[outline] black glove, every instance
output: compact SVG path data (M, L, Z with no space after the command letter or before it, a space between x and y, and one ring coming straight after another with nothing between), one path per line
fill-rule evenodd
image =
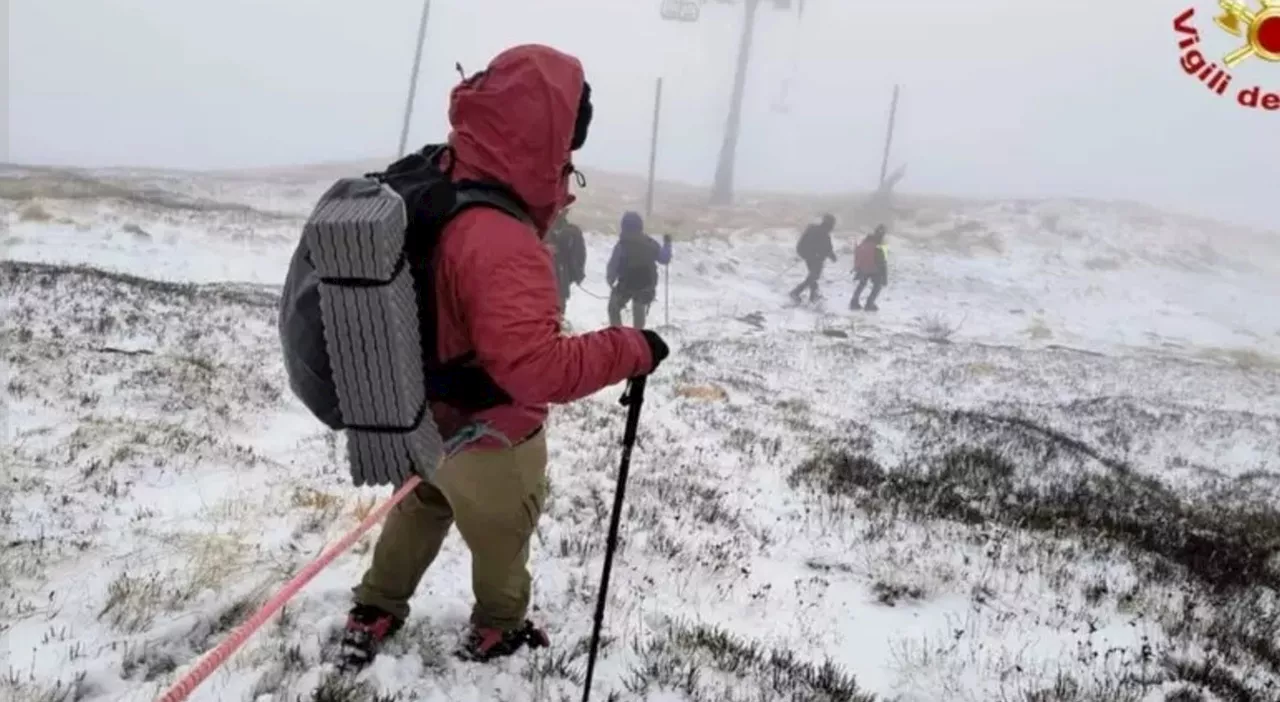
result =
M668 357L669 353L669 348L662 338L656 332L646 329L642 332L651 352L653 363L649 373L652 373L664 359Z
M663 241L664 245L670 245L672 241L672 236L668 234L663 236Z

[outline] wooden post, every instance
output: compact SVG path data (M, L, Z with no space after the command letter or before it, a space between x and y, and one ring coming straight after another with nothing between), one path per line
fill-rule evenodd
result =
M663 79L659 76L656 80L654 109L652 118L651 141L645 211L646 221L652 218L656 173L656 161L659 132ZM669 263L663 267L664 287L664 325L669 325L670 302L669 297Z
M654 196L656 160L659 130L663 80L659 76L656 81L655 98L651 134L651 145L649 158L648 181L645 212L646 221L652 216Z
M890 154L891 145L893 137L899 93L899 86L895 84L893 91L887 131L882 161L882 166L879 179L879 183L882 187L886 177Z
M430 0L424 0L410 81L403 122L398 149L398 157L403 157L405 153L412 111L415 99L421 61L430 7Z

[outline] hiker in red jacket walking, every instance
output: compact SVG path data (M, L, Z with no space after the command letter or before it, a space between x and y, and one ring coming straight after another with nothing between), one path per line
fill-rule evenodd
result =
M570 203L571 152L584 144L593 108L582 65L576 58L542 45L522 45L500 53L485 70L461 82L452 91L449 111L454 181L477 181L499 186L518 199L533 226L491 207L469 208L451 220L442 231L434 260L438 357L448 359L474 353L476 362L511 399L508 404L473 414L436 403L431 410L445 438L465 425L486 424L491 434L445 460L432 478L390 512L374 550L371 564L357 588L343 641L344 668L367 666L385 638L398 630L410 613L409 601L454 523L471 553L472 631L457 654L464 659L482 661L513 653L525 645L547 645L546 634L525 618L530 599L529 542L546 500L547 445L544 424L550 403L569 403L629 378L650 373L669 351L653 331L617 327L573 337L560 334L557 277L543 239L560 211Z
M880 225L855 248L854 272L857 284L850 303L850 310L864 309L868 311L879 311L875 303L883 287L887 286L888 278L887 247L884 243L886 229L884 225ZM868 282L873 286L864 308L860 303L860 297Z

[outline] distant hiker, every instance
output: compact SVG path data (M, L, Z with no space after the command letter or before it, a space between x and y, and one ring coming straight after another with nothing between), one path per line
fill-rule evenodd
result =
M568 221L566 212L561 212L546 239L552 253L558 283L560 310L563 315L572 285L582 283L585 278L586 248L582 229Z
M820 297L818 286L826 260L836 261L831 235L836 222L835 218L830 214L824 214L819 222L808 225L802 234L796 246L796 252L805 263L809 274L790 294L793 301L799 303L804 290L808 289L810 302L817 301Z
M854 268L857 284L850 303L850 310L864 309L859 300L868 282L872 283L872 289L866 301L865 311L879 311L875 302L882 289L888 282L887 247L884 243L886 229L884 225L880 225L855 248Z
M371 564L358 585L342 642L344 669L360 668L372 661L384 639L400 629L410 611L409 601L455 523L470 553L473 603L470 634L455 654L466 660L482 661L549 644L545 633L527 619L532 580L527 567L530 542L547 497L547 404L573 402L626 379L650 373L668 355L667 345L653 331L613 328L572 337L559 333L557 287L551 257L541 241L558 213L574 199L569 193L573 151L584 144L592 112L589 89L580 60L543 45L521 45L502 52L485 69L453 87L448 114L451 125L445 171L460 192L465 185L508 194L528 220L493 207L470 207L453 216L442 228L430 267L437 333L433 343L441 359L464 359L448 382L464 383L463 373L487 377L505 397L481 410L441 401L431 405L434 418L446 439L467 430L482 432L475 441L443 461L427 481L389 513L373 551Z
M665 235L661 245L645 233L642 217L637 212L627 211L622 218L619 238L613 249L606 271L607 281L611 289L608 305L609 322L613 326L621 326L621 311L630 301L632 308L633 326L638 329L644 328L648 306L655 300L658 281L657 264L669 265L672 255L672 243L670 235Z

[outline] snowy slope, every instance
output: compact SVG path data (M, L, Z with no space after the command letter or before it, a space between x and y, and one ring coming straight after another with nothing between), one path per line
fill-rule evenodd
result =
M1122 346L1231 357L1244 353L1280 354L1280 233L1255 231L1161 213L1122 203L953 201L934 198L906 198L890 239L893 276L885 310L873 323L895 330L918 330L933 322L958 329L955 339L1032 341L1104 349ZM114 170L85 172L10 166L0 168L0 196L11 229L5 242L10 258L87 264L173 280L279 283L301 222L332 177L372 170L373 162L268 171L263 174L194 174ZM864 319L846 312L853 245L862 237L856 201L747 194L738 208L705 208L685 187L665 185L651 229L691 240L673 271L673 323L711 323L732 313L769 312L775 324L806 327L811 313L778 313L779 294L803 277L793 255L795 230L820 210L835 211L843 223L836 233L841 260L828 269L829 312L837 318ZM594 175L575 208L575 218L602 235L590 241L593 259L606 255L621 210L640 206L632 179ZM604 322L603 306L593 302L581 308L591 324ZM587 291L604 292L602 272L588 278Z
M1209 225L1164 216L1145 229L1104 204L964 203L922 206L895 228L893 282L876 317L843 310L853 231L845 231L825 310L782 305L794 232L776 228L826 204L762 199L720 214L724 226L680 243L670 282L672 356L651 384L634 465L595 698L627 700L1036 700L1276 700L1280 686L1280 292L1266 255L1190 261L1175 254ZM72 179L13 167L0 179L9 226L7 258L0 271L7 411L0 486L0 631L0 699L150 700L278 586L386 495L349 487L341 446L288 395L278 357L273 300L294 235L322 181L301 176L97 172ZM549 626L555 646L490 666L461 665L446 656L470 609L468 555L452 538L416 596L410 625L372 669L350 684L334 679L327 660L372 541L338 560L192 697L199 700L577 700L622 429L621 386L554 412L550 429L552 496L534 544L535 616ZM578 330L601 325L608 233L591 235L587 291L575 291L568 317ZM583 214L611 205L584 197Z

